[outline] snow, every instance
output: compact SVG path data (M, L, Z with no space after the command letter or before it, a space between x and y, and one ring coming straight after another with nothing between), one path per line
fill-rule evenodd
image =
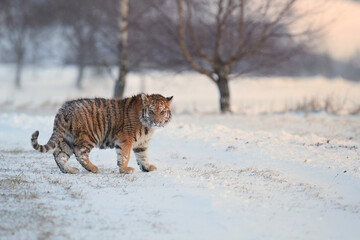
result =
M127 96L140 91L141 79L146 79L144 92L155 92L174 97L173 104L175 114L170 124L154 133L149 149L150 160L158 169L154 172L142 173L137 166L134 154L131 155L130 166L135 168L135 173L127 175L120 175L117 167L115 150L93 150L90 155L91 161L100 168L98 174L89 173L72 157L68 163L80 169L80 173L72 175L61 173L50 154L41 154L31 149L30 138L35 129L40 131L39 143L44 144L51 135L54 113L59 104L66 99L87 96L112 96L111 79L102 80L88 77L83 91L72 89L71 69L45 69L34 72L35 80L28 74L20 91L13 90L10 73L3 66L0 80L6 88L0 89L0 239L181 239L356 239L360 232L360 115L317 113L276 113L291 101L302 101L305 97L324 96L333 93L348 99L348 108L360 102L360 84L341 80L328 80L321 78L306 79L262 78L232 81L232 103L235 114L221 115L217 113L217 92L211 82L193 73L174 74L157 72L135 73L130 76Z

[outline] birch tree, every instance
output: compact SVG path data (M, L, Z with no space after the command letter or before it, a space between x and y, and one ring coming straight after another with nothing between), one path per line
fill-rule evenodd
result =
M121 14L120 15L118 25L119 28L118 35L118 78L115 85L114 97L120 98L123 97L127 75L129 71L129 67L127 50L128 46L128 26L129 4L128 0L120 0L119 8Z

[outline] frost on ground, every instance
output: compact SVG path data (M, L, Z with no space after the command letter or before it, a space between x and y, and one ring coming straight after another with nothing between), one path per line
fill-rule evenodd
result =
M229 116L207 115L200 116L177 115L169 126L155 133L150 146L151 161L159 168L155 172L143 173L138 170L133 175L120 175L117 168L115 152L111 150L94 150L90 157L99 168L99 174L88 173L84 168L76 175L61 174L50 154L41 154L31 150L30 135L37 127L40 131L39 142L45 143L51 134L53 116L37 116L10 113L0 115L0 162L1 166L0 185L0 239L44 239L53 238L76 239L130 239L344 239L355 239L359 236L360 212L360 122L357 116L330 116L326 114L315 114L308 117L293 114L254 116ZM73 156L69 164L80 167ZM131 159L131 164L136 168L135 159Z
M115 150L92 150L90 160L99 167L99 174L87 173L72 156L69 164L82 170L76 175L62 174L55 163L52 154L40 154L31 148L30 137L35 130L40 130L39 143L44 144L50 138L55 111L64 100L72 98L97 96L111 97L113 82L106 80L86 79L83 91L74 90L71 75L68 69L44 69L45 74L28 69L21 90L13 90L9 67L0 66L0 177L0 239L207 239L358 239L360 232L360 115L346 115L352 107L360 105L360 84L339 79L332 81L320 78L306 79L245 79L231 83L233 115L216 115L218 98L216 87L207 80L192 73L177 75L165 73L131 74L126 91L129 95L142 91L170 96L174 94L174 117L169 125L155 133L150 145L150 162L158 167L157 171L145 173L139 171L133 155L130 164L137 171L130 175L119 175ZM343 105L342 112L336 116L322 112L314 114L291 113L275 114L313 97L324 98L334 95Z

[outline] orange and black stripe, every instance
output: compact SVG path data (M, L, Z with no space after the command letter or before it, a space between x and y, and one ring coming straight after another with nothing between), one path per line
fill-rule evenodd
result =
M47 152L57 147L61 141L65 140L75 146L84 146L91 148L97 145L101 148L106 147L115 147L114 139L118 139L121 142L133 142L138 140L143 134L147 135L149 132L149 126L144 126L140 119L145 117L148 113L143 107L143 102L141 94L129 98L123 99L86 98L68 101L60 108L55 118L54 123L53 134L46 145L39 145L37 140L39 135L38 131L34 132L32 136L31 141L33 148L41 152ZM160 95L146 95L147 98L152 99L153 103L157 105L164 103L167 99ZM68 139L64 139L65 134L73 136L73 144Z

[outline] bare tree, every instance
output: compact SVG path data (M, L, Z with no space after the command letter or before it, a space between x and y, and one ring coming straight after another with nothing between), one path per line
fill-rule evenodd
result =
M82 85L84 74L85 68L90 65L95 64L96 58L95 36L94 29L89 25L83 25L82 23L73 24L73 25L64 31L69 47L68 58L67 60L74 63L77 66L78 72L76 79L75 84L78 89L82 89Z
M119 30L118 33L118 68L119 72L118 74L118 78L115 85L114 97L120 98L123 97L125 86L126 81L126 77L129 71L129 67L127 50L128 46L128 26L129 4L129 0L120 0L119 8L120 6L120 17L118 23Z
M127 74L131 71L141 71L145 69L168 69L169 66L185 66L185 62L177 45L174 38L169 37L170 35L163 32L168 30L162 28L162 19L155 8L153 8L154 2L161 4L160 0L136 1L129 1L128 3L118 0L109 0L107 1L102 1L98 9L102 12L101 17L96 20L100 26L97 41L99 53L97 57L102 66L106 68L115 82L114 96L119 97L124 95ZM112 74L113 66L117 66L117 74ZM122 8L121 4L128 5ZM178 60L182 60L180 65Z
M36 10L39 6L41 2L36 1L16 0L11 1L6 1L2 2L2 8L0 12L2 16L2 23L0 31L2 32L2 36L0 43L2 47L2 51L5 52L6 59L2 60L9 62L14 62L16 67L15 72L15 88L21 88L21 76L24 63L27 54L31 44L38 36L39 25L36 24Z
M233 76L249 72L265 66L271 66L287 59L305 45L300 37L309 36L312 31L308 28L302 31L294 32L290 28L305 16L296 11L295 4L299 0L266 0L262 1L232 0L216 0L212 1L194 0L176 0L177 8L177 41L186 60L192 69L207 76L218 88L220 95L220 108L222 113L231 112L230 99L229 79Z
M67 64L73 64L77 67L78 73L76 78L75 85L78 89L82 89L82 83L85 70L87 66L91 66L99 64L98 59L98 54L97 39L100 32L100 28L104 26L101 21L101 15L106 15L102 8L102 2L97 0L79 0L75 1L69 0L61 0L63 1L54 0L53 3L54 15L61 27L66 45L65 62Z
M184 62L180 52L172 38L170 42L168 35L164 34L161 24L163 20L156 10L153 6L153 2L161 3L157 0L139 1L129 1L128 3L117 0L103 1L104 19L101 19L102 23L100 38L99 42L101 53L99 57L107 68L111 72L110 66L117 66L117 76L113 78L116 82L114 92L114 96L121 97L124 93L127 74L131 71L139 71L150 68L163 69L167 67L177 59L181 59L184 67ZM165 49L164 45L168 42L171 43L171 47ZM127 5L124 9L121 4ZM115 9L114 6L120 6ZM175 54L174 48L177 50Z

